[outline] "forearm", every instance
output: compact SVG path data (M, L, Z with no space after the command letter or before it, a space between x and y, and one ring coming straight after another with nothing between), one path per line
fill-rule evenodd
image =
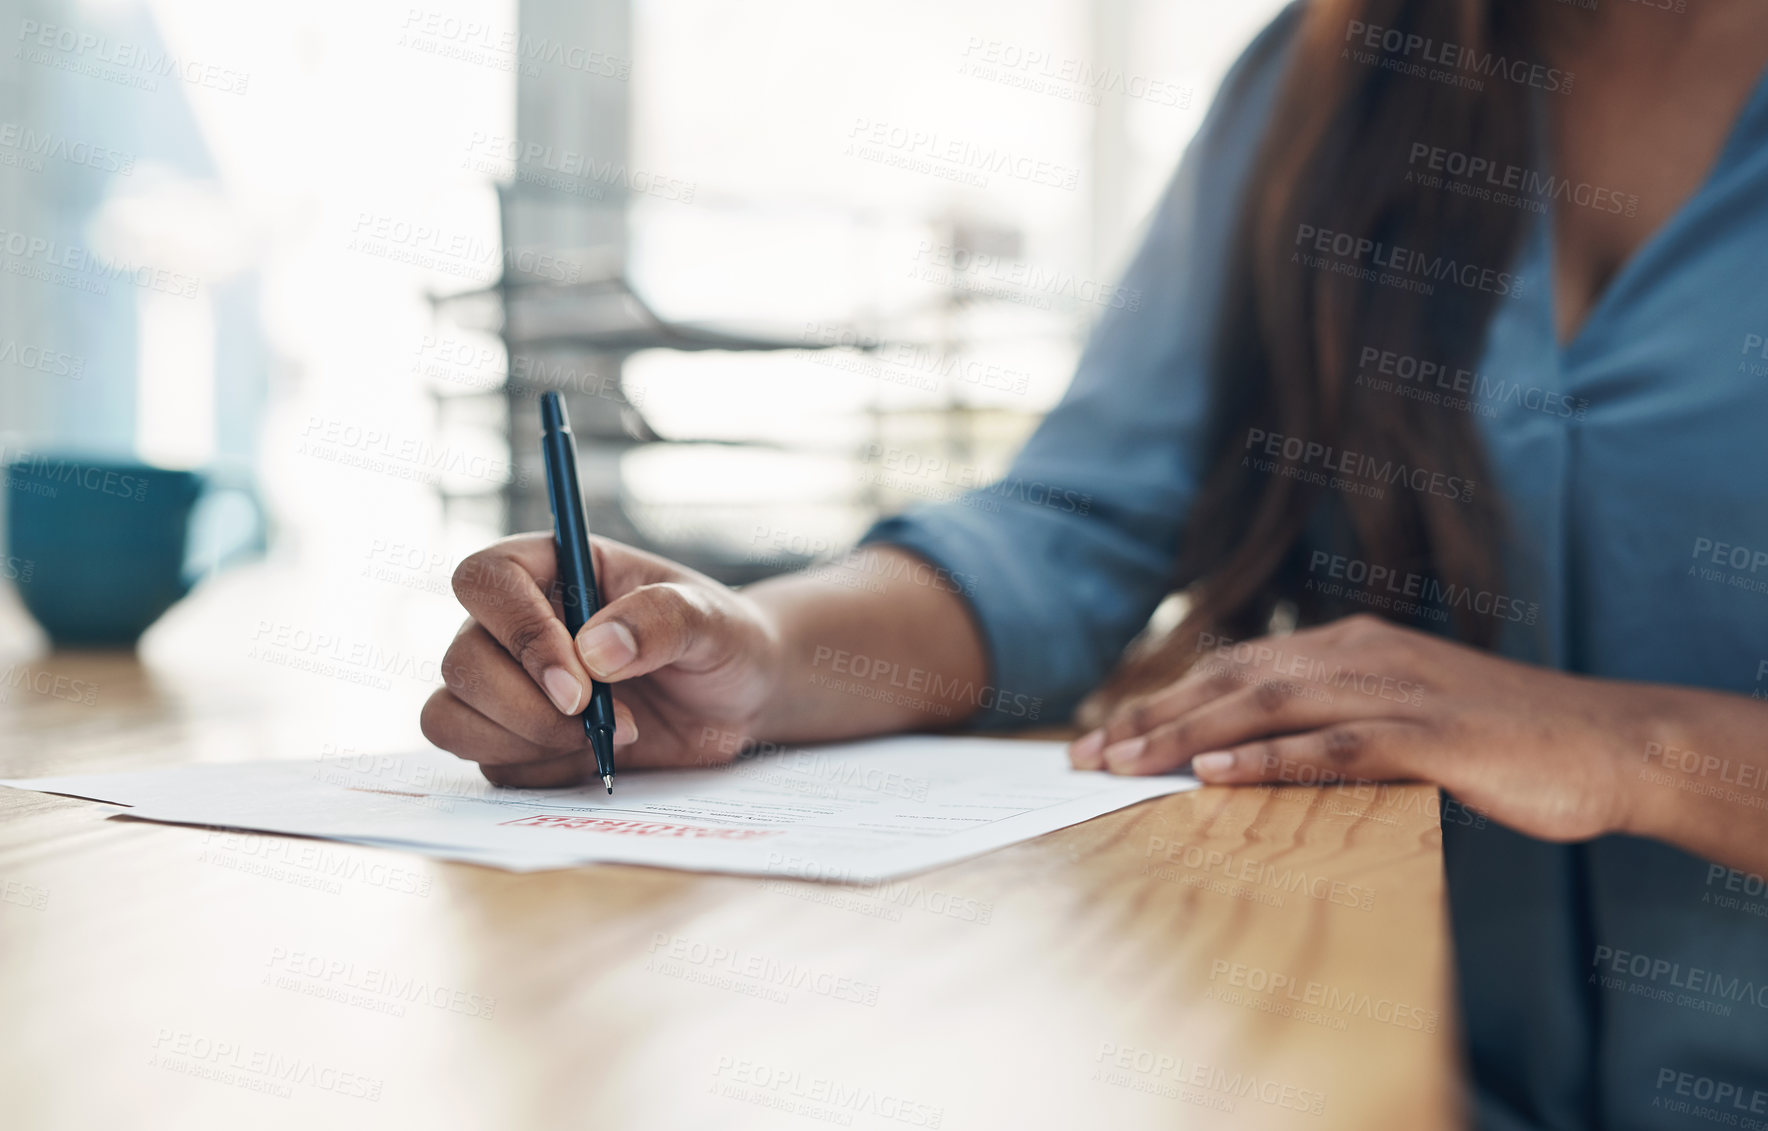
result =
M838 564L763 582L745 589L744 594L761 606L777 630L779 649L775 688L751 738L777 742L818 741L913 729L947 728L962 722L975 712L988 674L984 643L965 600L951 576L903 549L871 546Z
M1638 704L1646 721L1633 748L1622 757L1622 788L1627 799L1624 832L1658 839L1718 863L1757 875L1768 874L1768 703L1741 696L1679 687L1653 686ZM1626 694L1635 696L1639 689L1630 686Z

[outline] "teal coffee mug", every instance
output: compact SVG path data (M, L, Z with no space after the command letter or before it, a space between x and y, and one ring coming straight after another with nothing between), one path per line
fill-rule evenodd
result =
M188 592L206 571L192 567L190 537L199 501L224 492L243 496L253 513L252 533L214 561L216 566L264 546L264 511L250 486L220 481L214 474L65 455L34 454L13 459L6 467L9 572L26 608L59 647L132 647L149 626Z

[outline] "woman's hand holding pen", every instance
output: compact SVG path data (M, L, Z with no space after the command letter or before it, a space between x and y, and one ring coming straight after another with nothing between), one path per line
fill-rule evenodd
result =
M498 785L548 788L592 781L598 776L578 715L588 703L591 676L616 687L616 742L624 767L705 765L731 760L750 734L776 683L780 643L767 613L742 594L662 558L599 537L591 543L604 604L573 641L561 619L553 540L543 533L508 537L465 559L453 575L455 593L470 615L442 660L443 686L422 709L422 731L436 746L479 763L486 777Z
M1174 683L1116 708L1104 725L1071 744L1070 757L1076 768L1154 775L1189 766L1207 783L1417 780L1436 783L1464 803L1513 828L1545 840L1570 841L1631 829L1639 777L1660 721L1669 713L1657 687L1591 679L1518 663L1361 614L1282 637L1268 637L1213 651Z

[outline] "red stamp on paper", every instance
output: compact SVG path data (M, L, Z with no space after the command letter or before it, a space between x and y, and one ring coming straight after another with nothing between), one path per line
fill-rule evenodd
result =
M538 814L499 823L519 827L583 830L644 837L672 837L695 839L749 840L778 835L785 830L712 827L626 819L617 819L589 816L565 816Z

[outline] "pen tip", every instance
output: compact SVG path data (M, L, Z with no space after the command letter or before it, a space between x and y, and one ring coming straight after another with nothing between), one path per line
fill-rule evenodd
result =
M612 791L612 774L607 775L603 775L604 781L608 794L611 795Z

